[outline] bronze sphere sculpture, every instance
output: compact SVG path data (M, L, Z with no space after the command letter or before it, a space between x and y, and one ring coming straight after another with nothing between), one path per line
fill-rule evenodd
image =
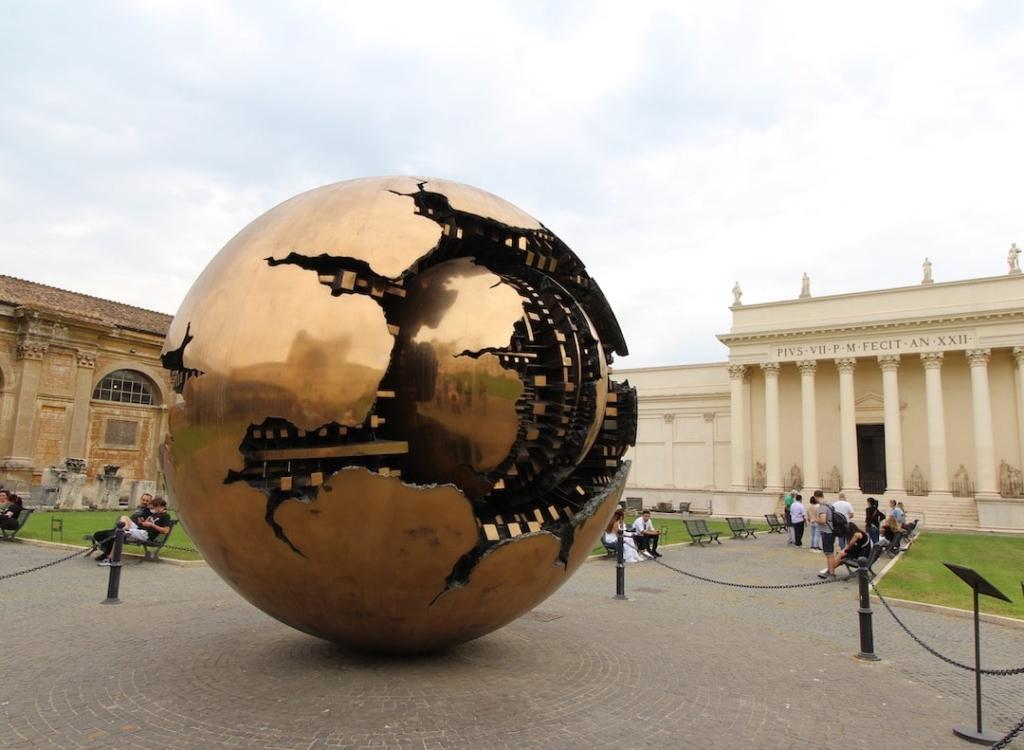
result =
M160 456L167 485L183 523L208 563L247 600L282 622L313 635L360 648L398 653L434 650L486 634L529 610L557 589L585 559L619 501L629 467L622 454L636 437L635 391L608 378L612 353L627 353L621 332L605 297L574 253L536 219L489 193L450 181L390 176L348 181L304 192L272 209L241 230L210 263L189 292L172 323L162 358L181 396L169 415L169 436Z

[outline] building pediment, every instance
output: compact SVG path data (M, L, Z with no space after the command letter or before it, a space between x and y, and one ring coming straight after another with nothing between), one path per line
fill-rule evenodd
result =
M863 394L855 399L855 416L857 424L872 424L884 422L884 399L881 395L874 392L868 392ZM906 408L907 403L901 400L900 407L901 412Z

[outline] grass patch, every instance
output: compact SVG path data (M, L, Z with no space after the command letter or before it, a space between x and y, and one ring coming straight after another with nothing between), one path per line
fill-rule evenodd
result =
M1021 595L1021 581L1024 577L1024 536L983 533L960 533L925 531L878 586L883 595L969 610L974 609L971 589L941 563L947 562L973 568L1012 600L1010 604L985 596L980 597L980 611L1024 620L1024 602Z
M37 510L30 517L24 528L18 534L19 538L34 539L51 541L51 519L58 518L63 520L63 543L86 546L82 536L103 529L109 529L114 527L119 517L127 514L122 511L41 511ZM178 522L167 544L182 547L195 547L182 525ZM198 560L203 558L197 553L170 549L166 547L160 551L161 557L183 560ZM125 551L142 553L142 548L137 545L126 545ZM52 541L61 541L60 534L54 534Z
M692 540L687 533L682 518L651 517L655 527L664 530L659 544L664 545L684 542L688 543ZM721 532L721 539L731 538L732 534L725 520L706 519L710 532ZM751 522L748 518L748 523L756 529L758 533L768 531L767 525L763 523ZM605 550L600 539L590 554L604 554ZM627 516L627 523L631 525L637 516Z

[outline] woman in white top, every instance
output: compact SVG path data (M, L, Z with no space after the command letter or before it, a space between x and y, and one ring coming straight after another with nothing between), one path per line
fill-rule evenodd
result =
M625 514L622 509L618 509L613 516L604 533L604 540L606 544L613 545L617 544L619 529L623 527ZM640 554L636 547L632 532L625 532L623 542L623 558L625 563L636 563L644 561L646 558Z

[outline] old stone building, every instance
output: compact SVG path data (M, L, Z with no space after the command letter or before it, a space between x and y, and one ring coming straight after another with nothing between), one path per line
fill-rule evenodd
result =
M169 378L160 365L159 354L172 316L6 276L0 276L0 483L23 493L32 492L33 502L59 501L61 488L75 491L70 505L123 503L143 489L160 484L156 452L166 428L166 413L173 394Z
M1007 275L941 283L932 282L928 263L920 285L812 298L806 281L800 298L759 304L741 304L739 287L735 287L731 330L717 338L728 348L728 362L615 370L639 389L639 425L627 495L651 504L689 502L716 512L755 516L778 509L782 491L792 488L844 493L861 508L868 496L900 499L930 526L1024 531L1024 279L1013 247Z

